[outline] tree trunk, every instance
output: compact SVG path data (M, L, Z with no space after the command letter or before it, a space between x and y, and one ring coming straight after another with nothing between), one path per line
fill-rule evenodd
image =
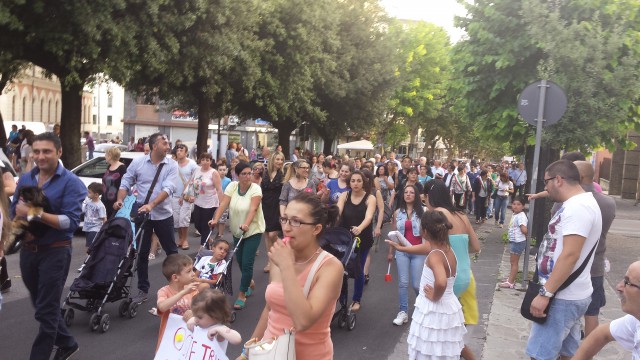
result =
M210 106L209 101L206 97L204 93L197 94L198 104L198 127L196 145L197 149L197 153L200 154L208 150L207 144L208 136L208 128L210 121Z
M327 135L322 137L324 143L323 146L323 154L328 155L328 154L332 154L332 146L335 139L336 138Z
M62 85L61 92L61 106L60 137L62 144L62 159L64 166L68 169L72 169L81 163L81 148L79 139L81 134L82 98L84 84L77 84L66 87ZM60 83L64 84L67 82L62 78L60 78Z
M278 130L278 144L282 146L283 153L288 160L291 154L290 150L289 139L291 134L296 128L296 124L292 120L288 119L282 119L277 121L273 122L273 126Z

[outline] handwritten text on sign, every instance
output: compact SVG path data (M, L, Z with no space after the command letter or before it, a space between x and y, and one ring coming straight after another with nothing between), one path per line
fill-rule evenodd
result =
M229 360L225 354L227 345L227 341L221 343L214 340L209 340L207 336L207 330L196 327L193 333L188 330L185 323L180 315L170 314L162 340L154 359L161 360Z

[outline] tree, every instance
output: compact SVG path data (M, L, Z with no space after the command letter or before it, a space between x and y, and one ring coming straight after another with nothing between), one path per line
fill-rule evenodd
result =
M516 98L528 84L542 78L554 80L564 88L569 98L569 108L562 120L552 127L545 128L544 144L548 144L557 149L585 150L618 141L635 122L629 115L630 108L638 96L638 55L637 24L632 23L639 6L637 2L616 2L612 0L555 2L539 1L520 2L504 0L479 0L466 4L468 16L457 21L466 31L469 37L454 47L454 60L456 71L462 82L458 96L462 101L469 118L475 118L483 135L520 146L525 138L532 145L535 132L517 115Z
M364 137L383 115L388 97L395 85L394 70L395 64L393 55L394 45L387 31L390 20L384 12L377 1L365 0L348 0L350 1L334 2L335 9L331 12L338 21L336 39L324 50L331 56L334 66L326 68L326 72L316 80L314 88L316 96L315 102L326 114L325 119L314 119L312 123L315 130L324 140L324 153L331 153L333 141L340 135L350 133Z
M4 52L0 50L0 97L7 86L9 84L29 65L22 61L11 60L9 56ZM7 136L4 125L4 120L0 111L0 147L5 149L7 145Z
M389 122L403 121L408 128L412 143L414 142L419 129L428 129L433 137L441 135L434 131L434 127L441 125L440 111L444 104L449 75L449 52L450 48L449 39L445 31L440 27L430 23L420 21L416 22L401 22L393 24L390 29L390 33L395 40L398 65L395 70L396 82L396 87L393 95L388 103L387 118ZM384 140L384 130L388 124L382 123L380 136Z
M148 93L155 93L170 104L187 109L196 109L198 116L197 148L200 153L207 149L208 127L212 118L230 114L241 101L251 94L253 84L260 74L257 65L257 55L261 50L261 43L256 39L255 31L263 11L254 0L208 0L199 3L192 9L193 22L187 27L176 32L175 36L179 50L171 54L175 57L168 60L163 70L159 72L154 68L144 68L130 80L129 87Z
M5 49L10 59L27 61L43 68L57 77L61 84L61 138L63 146L62 160L68 168L80 163L80 131L83 87L97 74L105 73L118 82L123 83L144 64L150 66L163 67L168 54L175 50L176 39L169 30L183 28L192 21L191 8L195 0L172 2L157 0L114 0L92 1L58 0L5 0L0 3L0 48Z

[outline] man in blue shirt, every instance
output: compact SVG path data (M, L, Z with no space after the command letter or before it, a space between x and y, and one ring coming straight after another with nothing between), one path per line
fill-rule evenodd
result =
M520 197L524 196L525 191L525 187L527 180L527 174L525 168L524 163L518 164L518 168L513 171L512 175L514 187L515 190L512 195L513 198Z
M58 347L54 359L66 359L78 351L78 344L67 328L60 312L60 300L70 266L71 256L71 242L73 235L79 224L83 201L87 194L86 186L72 173L63 167L59 162L62 152L60 139L52 133L43 133L34 137L32 146L33 156L36 167L21 176L11 206L11 215L25 220L29 217L31 221L37 221L48 226L45 234L38 238L27 232L20 256L20 265L23 281L30 294L31 301L35 308L35 318L40 324L39 332L32 346L30 359L49 359L54 346ZM48 200L51 212L41 211L34 214L30 204L24 203L18 194L25 187L38 187L43 191Z
M148 141L150 150L149 154L133 159L128 168L126 173L122 179L114 209L119 210L123 205L123 201L127 194L131 192L132 186L136 184L138 210L139 214L148 213L151 217L144 223L142 239L138 239L138 262L137 266L139 294L132 298L133 302L141 303L147 300L150 284L148 278L148 265L151 242L151 235L155 232L159 239L160 243L167 255L177 253L177 247L175 240L172 203L171 199L176 189L175 183L179 180L177 163L166 156L167 152L171 147L166 136L156 132L150 136ZM154 188L150 189L152 182L161 163L164 163ZM144 204L150 190L149 202ZM138 228L142 224L136 224Z

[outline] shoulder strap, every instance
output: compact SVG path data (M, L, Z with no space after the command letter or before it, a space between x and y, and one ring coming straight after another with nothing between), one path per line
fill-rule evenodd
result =
M305 297L308 297L312 281L315 275L323 260L327 254L327 252L323 250L319 255L315 261L307 277L303 290Z
M162 163L160 163L157 169L156 173L148 191L147 195L143 204L144 205L146 205L149 201L154 189L162 169L165 164L163 161Z
M447 261L447 263L449 270L450 276L453 276L451 269L450 264L446 255L442 250L438 249L434 249L434 251L440 251L443 255L444 256L446 261Z
M594 252L599 242L599 239L584 260L578 269L571 274L565 281L556 291L556 293L568 287L573 282L577 279L584 270L586 266Z

